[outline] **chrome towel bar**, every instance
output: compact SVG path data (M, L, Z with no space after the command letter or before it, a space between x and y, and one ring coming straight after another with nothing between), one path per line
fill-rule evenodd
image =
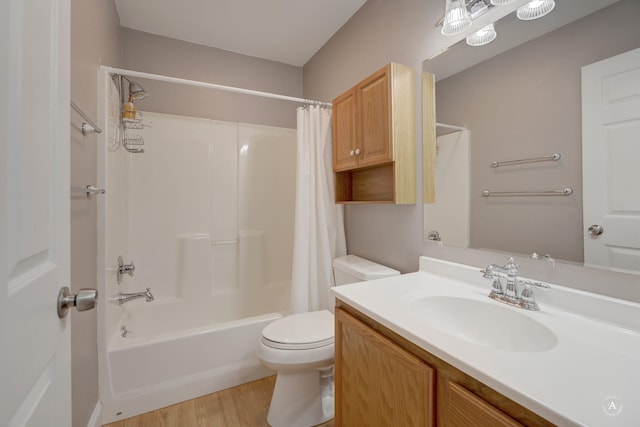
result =
M482 191L482 197L507 197L530 196L568 196L573 194L573 188L569 187L559 190L553 190L531 191L510 191L498 192L486 190Z
M499 166L516 165L528 163L540 162L547 161L557 161L561 158L561 154L557 153L551 154L553 155L524 159L513 160L503 161L494 161L490 164L492 168L498 168Z
M84 136L91 133L101 133L102 129L97 126L74 102L70 101L71 107L88 123L83 123L81 127L81 131Z

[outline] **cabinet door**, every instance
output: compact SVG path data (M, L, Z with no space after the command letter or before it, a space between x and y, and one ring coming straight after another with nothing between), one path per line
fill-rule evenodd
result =
M366 79L357 86L359 109L360 142L356 147L356 154L360 150L358 157L358 166L362 167L389 162L393 160L390 119L391 115L390 88L391 68L389 65Z
M336 308L336 351L335 355L336 383L336 426L350 427L357 426L377 427L434 426L434 370L421 360L342 310Z
M524 427L518 422L482 399L454 382L446 380L442 380L445 386L439 390L438 401L438 426L445 427Z
M334 171L338 171L352 169L357 166L357 158L354 151L358 137L358 128L356 125L357 116L356 115L356 92L353 90L346 92L334 100L332 109L333 119L332 127L333 137L333 167Z

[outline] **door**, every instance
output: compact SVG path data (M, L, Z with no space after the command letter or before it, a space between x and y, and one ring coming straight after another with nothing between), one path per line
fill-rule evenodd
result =
M640 158L640 48L623 54L583 67L582 76L583 192L584 248L585 265L610 268L615 270L640 272L640 168L637 163Z
M69 0L9 0L0 2L0 272L3 281L0 291L0 426L71 426L70 367L70 318L59 319L56 306L58 291L69 284L69 101Z
M354 90L350 90L337 97L333 102L333 106L332 110L333 116L333 123L332 127L333 137L333 167L334 171L339 171L351 169L357 167L357 158L355 154L355 147L359 138L357 131L356 98Z
M435 371L423 361L388 339L340 308L336 308L335 363L335 393L336 427L366 426L370 427L385 426L403 426L430 427L434 426L435 396Z
M362 81L357 87L358 105L360 116L358 123L360 134L359 141L356 146L356 152L359 167L368 166L392 161L393 159L390 124L391 120L391 103L390 98L391 64Z

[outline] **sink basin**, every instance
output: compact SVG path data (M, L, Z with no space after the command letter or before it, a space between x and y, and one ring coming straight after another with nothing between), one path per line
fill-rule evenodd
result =
M410 301L410 308L413 315L426 322L432 327L440 331L473 343L505 351L518 352L538 352L553 349L557 344L557 339L555 335L549 328L527 316L507 306L503 307L492 301L485 302L461 297L445 296L429 296Z

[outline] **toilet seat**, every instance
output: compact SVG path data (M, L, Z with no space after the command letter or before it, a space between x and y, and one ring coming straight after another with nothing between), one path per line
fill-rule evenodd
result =
M312 349L334 344L334 321L333 314L327 310L303 313L286 316L273 322L263 329L261 340L263 344L271 348L289 350L301 350Z

